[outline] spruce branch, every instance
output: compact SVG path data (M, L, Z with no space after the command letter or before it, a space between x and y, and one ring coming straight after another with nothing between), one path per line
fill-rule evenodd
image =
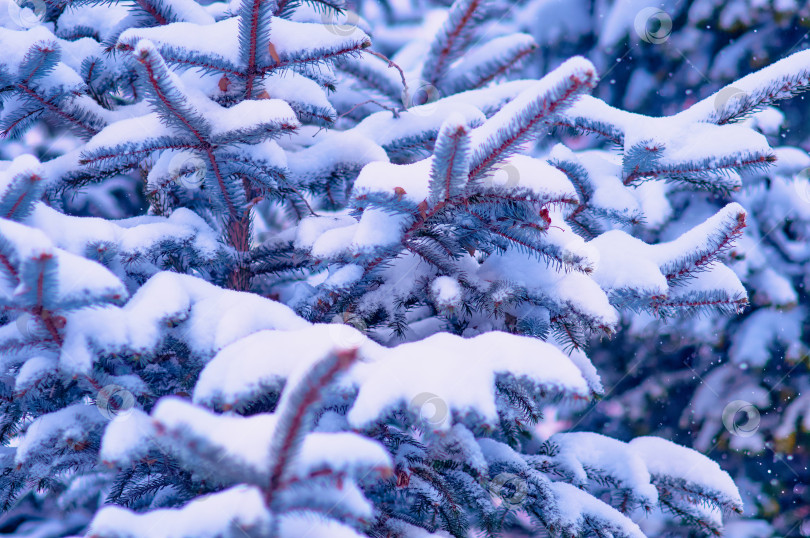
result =
M471 165L470 180L480 177L519 149L521 145L539 134L538 131L557 115L574 102L577 97L593 88L598 80L594 67L584 59L572 59L562 65L542 79L533 87L521 93L519 97L505 106L484 125L473 132L480 135L475 146Z
M429 204L432 205L452 199L462 193L466 187L472 154L469 132L466 126L458 118L444 123L439 133L435 147L431 171L430 193Z
M245 99L252 99L254 95L254 84L257 76L261 74L260 66L266 64L269 59L270 33L271 18L278 5L277 0L243 0L240 5L239 14L239 33L241 61L245 68Z
M438 84L449 68L451 63L461 55L474 35L477 25L483 21L487 14L488 5L487 0L455 0L450 9L446 21L432 43L422 70L422 79L433 85Z
M517 34L494 39L482 45L479 50L460 60L451 70L446 78L441 81L441 87L449 93L458 93L475 89L484 88L492 82L500 79L515 70L537 51L538 45L531 36L524 34Z
M286 393L285 397L279 405L279 416L277 429L274 434L271 446L272 459L268 483L264 490L265 503L270 506L289 472L288 468L300 447L304 437L311 427L310 423L313 406L322 399L324 390L334 381L337 376L351 367L358 358L357 349L345 349L333 352L325 359L314 365L301 379L296 386Z
M806 90L810 85L810 54L807 50L798 52L724 87L717 92L677 115L691 121L699 121L721 125L737 122L778 101L790 98Z

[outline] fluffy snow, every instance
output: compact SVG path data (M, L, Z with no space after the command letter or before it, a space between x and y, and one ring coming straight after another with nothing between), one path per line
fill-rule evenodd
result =
M55 271L55 280L58 284L53 294L47 289L42 295L42 300L48 308L56 308L64 304L79 305L97 302L99 298L110 300L121 300L127 297L128 293L119 279L102 265L60 249L53 247L48 239L41 231L10 221L2 220L0 224L0 237L13 241L19 259L28 269L21 272L21 279L14 294L18 296L28 295L31 306L37 301L37 275L51 264Z
M362 538L365 536L359 533L355 530L334 520L324 519L316 515L310 514L293 514L283 518L280 527L280 536L283 538L314 538L318 537L341 538Z
M631 538L646 538L636 523L606 503L571 485L563 482L554 482L550 484L558 509L554 514L560 526L572 532L582 527L586 519L595 520L597 526L605 530L609 529Z
M750 367L763 367L773 359L773 345L777 343L788 346L800 341L803 322L806 313L803 309L783 310L767 308L759 309L743 320L740 328L734 335L729 353L729 357L733 363Z
M121 119L107 126L87 143L82 150L83 155L87 155L91 152L113 147L117 145L138 142L145 142L156 137L171 135L171 129L162 122L159 115L153 112L145 115L127 119Z
M799 298L790 280L770 267L768 267L763 270L751 276L750 281L756 290L753 299L754 303L762 305L774 305L778 307L787 308L797 306Z
M558 169L544 161L523 155L515 155L497 166L490 172L484 180L496 185L503 184L509 187L529 189L532 193L532 197L541 200L568 200L570 205L570 201L578 201L576 190L565 174Z
M129 294L120 280L102 265L90 261L83 257L63 251L59 253L57 260L57 279L59 283L58 302L75 305L82 304L95 304L101 299L118 301L126 298Z
M357 224L357 220L348 215L321 215L307 217L301 220L296 228L296 236L294 242L296 248L303 249L314 249L314 246L324 233L332 229L339 229L349 227ZM328 244L323 246L328 249Z
M591 390L596 394L604 394L604 388L597 370L585 352L579 349L570 350L552 334L547 341L550 343L567 352L570 360L579 368L581 373L588 383Z
M0 174L0 187L5 191L8 187L10 182L19 175L26 174L31 174L42 175L42 167L38 160L33 155L27 154L23 154L13 159Z
M381 248L396 246L401 243L403 233L412 220L409 214L393 214L380 208L372 207L364 210L363 214L353 236L352 245L352 250L361 253L365 251L376 252Z
M357 26L345 25L341 27L346 30L339 35L326 25L295 22L280 18L273 18L271 25L271 38L279 55L292 54L296 52L322 48L331 48L340 45L344 47L350 43L361 43L365 41L369 41L369 37Z
M356 221L348 225L331 227L321 234L311 245L311 254L318 259L328 259L334 257L339 257L349 250L359 225ZM342 220L341 225L347 222Z
M617 155L612 155L602 151L585 151L576 154L576 158L588 172L588 178L594 189L590 202L591 207L609 210L619 214L629 216L640 208L636 196L636 190L631 191L624 186L621 179L621 158Z
M243 130L247 131L255 127L257 123L264 123L274 125L286 125L294 127L301 126L290 105L286 101L279 99L244 100L228 108L219 105L202 95L195 95L195 104L203 113L206 121L212 126L211 137L224 137L230 132Z
M611 230L588 242L599 251L599 262L593 274L594 278L602 287L610 290L633 289L654 295L668 296L668 282L663 272L676 267L686 266L681 260L694 253L708 251L707 238L728 229L744 211L739 204L731 203L710 218L672 241L650 245L620 230ZM734 273L724 265L713 262L694 272L694 276L690 282L689 289L695 291L726 290L730 296L745 296L745 289ZM634 260L629 266L627 260Z
M400 195L402 199L418 204L429 197L429 182L432 158L421 160L411 164L402 165L379 161L370 163L363 168L355 182L354 187L359 196L365 193L380 192L395 195Z
M316 59L324 52L370 46L366 23L338 34L310 4L286 18L273 17L259 61L255 100L233 102L222 76L186 65L170 76L214 143L285 175L282 181L304 193L314 213L298 220L269 199L251 208L266 248L281 245L294 263L310 258L313 268L254 278L251 294L223 289L221 262L231 252L203 198L166 201L173 213L153 205L149 214L117 221L76 216L65 191L81 170L105 172L123 161L151 168L145 184L150 195L178 152L167 150L141 163L162 136L182 136L181 126L167 123L144 102L118 106L128 92L113 90L111 111L95 102L80 75L87 61L102 60L95 80L125 76L127 49L162 51L174 70L182 51L224 69L237 89L245 76L245 52L238 49L241 0L201 5L193 0L169 0L171 24L152 26L142 6L68 5L57 19L20 32L0 28L0 77L12 82L32 44L58 48L61 60L36 82L42 90L73 93L73 106L95 111L108 126L86 143L78 139L48 147L52 132L9 148L5 156L37 146L38 155L79 147L43 164L28 155L0 164L0 192L5 196L16 173L32 170L43 176L47 192L20 223L0 218L0 243L5 265L0 300L10 310L34 311L40 305L58 312L61 337L32 350L20 345L18 320L0 328L0 389L20 399L24 423L44 409L58 408L31 421L15 449L0 447L0 472L40 474L70 484L58 507L69 510L117 487L96 468L95 441L103 430L99 462L125 472L154 451L169 451L182 469L211 489L238 486L188 501L196 493L169 486L126 509L107 505L96 514L88 535L163 538L227 536L239 530L252 536L358 538L381 511L364 497L364 487L397 471L397 496L419 491L437 506L446 501L438 485L404 464L432 466L441 457L486 475L502 466L532 479L548 504L540 509L551 534L578 535L591 525L602 535L644 538L638 525L588 491L615 487L646 507L657 503L659 492L705 502L689 509L719 528L722 508L741 510L742 500L729 475L702 454L659 438L645 436L626 443L589 432L557 433L550 439L559 452L520 454L494 429L518 415L518 407L496 392L507 379L528 400L585 399L605 390L593 364L580 348L569 350L560 330L538 339L493 330L559 329L561 320L582 329L609 332L621 322L616 308L623 292L673 302L705 291L745 297L744 277L757 310L731 325L713 319L688 328L717 352L728 327L729 361L705 374L681 423L699 425L694 447L707 447L722 427L715 392L767 407L775 397L744 371L774 361L773 344L787 348L786 360L806 356L802 338L807 312L793 283L802 277L773 253L806 262L804 217L810 218L806 172L810 157L798 146L771 150L764 134L778 141L785 117L770 107L735 125L717 125L722 91L787 97L782 83L791 76L810 82L810 51L804 51L735 83L675 116L656 118L620 111L588 95L558 106L549 104L565 90L587 91L614 68L610 53L592 62L575 56L541 80L518 80L449 96L474 69L515 49L533 48L533 36L512 32L511 23L532 27L549 51L557 39L576 41L589 31L589 18L605 19L596 38L604 52L626 38L638 46L638 14L657 10L658 0L601 1L592 14L557 0L539 0L518 7L517 21L489 20L480 28L499 37L461 36L473 46L430 91L439 100L412 107L397 71L368 54L351 69ZM512 242L480 245L475 225L444 223L424 233L470 233L443 266L404 249L403 234L430 202L431 150L440 128L449 122L469 127L480 173L468 187L472 190L514 186L520 197L550 202L534 218L544 233L544 252ZM325 403L282 474L281 494L269 504L266 487L293 390L315 363L350 347L360 360L323 393ZM438 7L422 14L407 0L363 11L369 21L406 15L414 19L375 36L375 45L404 67L409 91L424 90L424 59L447 14ZM549 146L514 148L501 139L537 109L548 114L529 125L536 133L567 125L604 135L621 147L606 151L582 136L569 140L576 153L560 145L546 156L581 164L586 174L575 183L543 157ZM92 403L96 381L130 390L152 415L138 408L112 418ZM718 240L742 223L745 205L756 221L737 252L750 254L731 269L714 258ZM690 9L689 18L719 16L721 28L755 20L744 3L711 0ZM403 409L416 421L412 443L384 446L371 438L383 421ZM164 368L188 370L184 388L198 377L191 402L181 392L152 403L150 389L163 393L162 381L140 379ZM745 185L731 203L712 216L719 198L680 192L677 182L692 174L724 191ZM799 423L810 430L810 398L800 393L784 410L775 439L790 438ZM57 394L44 408L36 404L40 382L52 377L76 382L82 393L60 410ZM638 70L619 98L637 103L660 83L651 72ZM214 275L220 286L183 273L182 264L163 263L176 248L193 251L192 273ZM697 56L688 61L692 77L737 71L728 59L708 65ZM324 211L322 184L350 191L349 208ZM64 454L87 441L94 448L77 456L79 473L51 472ZM447 534L416 529L403 521L380 521L380 530L414 538ZM353 123L369 106L335 117L369 95L392 107ZM278 127L297 132L282 139L236 148L250 134L270 134ZM743 160L779 159L767 177L744 173ZM355 286L359 296L340 295L369 274L369 254L384 252L373 264L381 284ZM134 177L103 179L84 200L105 196ZM492 166L483 164L496 139L510 149ZM588 235L567 221L576 210L598 231ZM325 302L334 301L333 324L313 324ZM306 113L337 119L337 129L318 130ZM11 24L16 3L0 0L0 24ZM377 89L355 75L385 72ZM544 69L558 61L544 53L534 69ZM103 39L74 38L88 26ZM17 101L5 100L3 118L12 117ZM650 159L627 160L646 145ZM281 396L278 413L259 412ZM493 305L507 312L502 320L485 311ZM180 350L176 358L163 356L167 345ZM787 215L789 227L771 227ZM763 431L748 446L763 445ZM627 411L638 419L646 406ZM777 11L794 0L778 0Z
M155 426L150 417L140 409L132 408L129 413L116 415L106 427L102 441L99 457L104 463L121 467L125 467L147 455L154 442L156 434Z
M489 424L497 421L494 393L497 374L510 374L531 384L551 391L587 397L588 386L578 369L563 353L550 344L531 338L494 332L466 339L447 334L437 334L418 342L400 345L391 349L369 349L366 354L371 362L361 362L353 369L352 377L359 385L358 397L348 414L349 423L358 427L366 426L383 414L403 404L419 416L423 411L420 395L435 395L437 403L451 413L462 415L473 411ZM448 415L431 421L433 429L447 430L453 422Z
M269 478L270 455L269 450L277 422L277 416L269 414L259 414L246 417L235 415L217 415L179 398L168 397L160 400L151 413L154 421L180 444L189 443L196 447L204 443L203 449L221 451L220 461L229 468L227 473L237 477L242 481L259 484Z
M239 17L232 17L206 26L204 31L200 31L199 26L189 22L180 22L152 28L131 28L122 33L118 43L133 46L145 38L156 44L158 48L169 47L191 50L201 54L222 58L234 65L241 65L237 36L239 21ZM346 35L338 35L322 24L301 23L274 17L271 23L271 40L279 57L283 59L320 48L351 48L369 40L368 36L356 26Z
M659 264L650 255L651 246L621 230L611 230L590 241L589 244L598 249L599 253L598 263L592 276L600 286L607 289L613 289L634 288L647 290L654 295L667 295L668 286L665 276L661 273ZM632 260L632 264L628 264L628 260Z
M470 74L476 69L489 62L494 58L511 57L516 50L531 50L537 47L534 38L530 35L522 33L515 33L508 35L496 37L488 41L478 48L467 53L458 60L452 67L443 86L450 88L457 86L470 87L462 82L467 78L471 78Z
M418 139L425 136L425 132L438 132L441 126L448 118L457 114L464 118L464 122L469 125L481 125L486 118L479 108L463 102L447 98L424 105L416 106L399 113L399 117L395 117L388 111L378 112L367 117L350 131L366 137L374 141L384 148L396 146L398 142L408 146L409 139Z
M661 264L670 263L684 253L700 251L704 250L708 238L735 225L739 218L746 215L746 211L740 204L732 202L726 205L712 216L683 234L674 240L654 247L657 252L657 259Z
M776 108L770 106L753 114L746 120L745 124L767 135L774 135L778 134L781 127L785 121L785 114ZM777 153L780 148L776 148Z
M207 26L202 32L195 23L181 22L150 28L132 28L125 31L119 36L119 44L125 44L133 47L141 40L148 39L159 47L176 47L200 52L223 58L235 65L239 64L238 30L239 19L235 16Z
M104 39L111 37L111 33L128 15L128 9L122 5L112 5L69 5L61 14L58 19L58 35L65 37L82 27L87 28L97 28L102 30L100 37Z
M770 146L763 135L743 126L729 125L719 126L706 123L693 123L687 118L680 116L648 119L644 122L636 123L626 132L625 145L626 150L638 145L661 148L662 152L657 164L668 169L689 171L698 168L709 169L728 160L739 165L746 161L753 160L771 154Z
M301 478L328 470L334 473L343 473L354 476L370 477L373 472L375 476L389 476L392 472L393 466L390 456L384 447L375 441L353 432L325 433L316 432L308 434L305 438L300 451L295 457L295 466L289 476Z
M3 51L2 64L5 66L19 66L31 47L38 43L44 44L56 44L57 40L51 31L44 25L37 25L23 31L10 30L6 28L0 28L0 47ZM19 73L16 69L9 74L16 77Z
M561 311L571 307L576 312L587 316L606 326L611 326L618 322L618 313L610 304L605 293L595 279L582 272L555 268L553 264L531 257L516 249L510 249L504 253L491 255L481 265L477 276L486 281L496 281L501 280L520 285L542 297L548 297ZM601 262L595 253L582 239L569 229L567 237L562 230L550 230L572 240L565 244L566 251L584 255L598 267Z
M254 401L261 395L280 391L289 377L296 373L301 373L322 359L340 343L342 334L337 331L355 331L351 327L335 324L319 324L302 330L280 331L260 331L238 340L222 349L203 369L194 390L194 402L216 407L227 406ZM358 341L362 340L358 332Z
M561 115L573 124L579 124L583 122L592 123L603 123L609 125L615 126L623 132L627 131L632 125L649 121L649 117L624 111L613 107L601 100L589 95L584 95L574 103L571 107L564 111Z
M800 172L805 169L810 168L810 155L806 152L798 148L787 146L783 146L773 150L776 157L776 162L770 169L771 173L789 176Z
M101 509L91 523L89 534L93 536L105 536L109 535L130 538L185 538L189 536L200 538L214 538L227 535L234 527L241 528L245 532L254 532L258 534L269 532L272 522L271 516L265 506L262 493L258 488L240 485L220 492L200 497L179 509L165 509L155 510L142 514L117 506L108 506Z
M719 164L725 164L725 174L733 179L733 171L729 167L735 164L740 165L745 161L758 159L771 154L771 149L763 135L744 125L725 125L721 126L705 123L701 116L707 107L714 111L714 102L709 98L681 113L673 116L656 118L630 113L616 109L593 97L583 96L570 108L562 113L565 118L564 123L583 127L596 126L597 130L606 126L623 134L623 144L626 152L637 146L658 148L661 153L651 170L645 169L641 172L648 172L658 167L669 170L679 170L686 173L699 169L709 169Z
M514 118L522 115L524 110L533 104L544 103L562 86L569 87L573 85L572 80L575 78L588 87L595 85L598 78L595 67L587 59L580 57L575 57L566 61L556 69L523 91L514 99L504 106L481 126L473 130L471 134L474 151L484 151L496 134L514 122Z
M152 412L153 419L170 435L170 443L194 443L189 447L193 454L199 446L202 454L207 454L210 449L220 451L219 461L227 466L222 474L256 484L264 484L270 478L271 464L274 459L271 447L278 423L278 417L274 414L258 414L247 417L236 415L217 415L178 398L163 398ZM301 479L326 471L368 476L373 472L380 476L390 474L392 465L389 455L384 448L375 441L351 432L334 433L316 432L307 434L299 451L295 453L292 465L285 469L284 480Z
M12 221L2 220L0 223L0 235L8 241L13 242L16 252L20 259L34 258L42 254L50 254L52 247L51 243L47 236L38 230L33 229Z
M534 339L499 333L489 333L468 340L446 334L439 334L417 343L402 345L392 349L383 348L367 340L361 344L360 351L363 361L351 371L346 382L360 390L349 416L351 423L361 426L403 402L418 414L421 410L413 402L418 395L435 393L449 410L463 412L474 411L488 420L495 420L494 385L497 374L510 374L546 389L585 397L589 393L588 386L579 370L560 350L549 344ZM195 401L209 405L225 406L256 399L259 395L280 390L288 377L301 372L341 344L341 336L333 326L314 326L305 332L267 331L257 333L226 348L212 360L202 373L194 395ZM417 373L420 360L433 373L428 379ZM471 357L480 357L474 370L465 365ZM455 374L460 368L468 372L461 384ZM301 348L301 341L311 342L309 347ZM509 349L510 353L503 357L503 349ZM452 426L449 420L443 428Z
M460 307L462 303L462 291L458 281L451 277L441 276L435 279L431 284L431 292L437 304L444 308L453 308Z
M340 267L336 267L330 268L328 277L323 280L323 284L324 288L333 290L348 289L362 278L365 272L362 266L354 264L348 264Z
M35 459L46 447L51 450L69 447L87 441L94 431L107 421L96 406L82 403L77 403L54 412L42 415L29 425L25 435L18 446L15 457L15 464L25 466L39 466L51 462L40 462Z
M626 443L599 434L588 432L557 433L549 439L561 449L555 457L574 478L574 485L583 486L587 484L588 473L604 474L616 480L618 486L633 491L634 495L650 506L654 506L658 501L658 492L650 482L651 477L641 457L634 453Z
M26 391L34 386L39 381L47 376L54 374L58 371L58 362L54 357L42 356L35 356L28 359L20 369L16 377L14 388L15 392L20 393Z
M333 132L325 133L316 143L309 147L290 155L289 165L290 171L303 177L315 176L322 171L325 163L338 163L334 166L341 166L359 168L369 163L377 161L383 162L388 161L388 157L384 150L370 139L355 132L350 131L338 134ZM319 89L320 96L324 93Z
M503 105L512 100L524 91L532 86L535 80L515 80L503 81L499 84L482 89L468 91L446 96L441 103L464 103L472 105L479 110L488 116L500 109Z
M714 495L737 510L742 511L742 501L738 490L730 476L724 471L715 462L698 452L658 437L643 436L632 440L628 443L641 457L644 461L653 478L664 477L670 477L682 480L687 484L700 487L700 491L707 491Z
M678 116L686 121L704 121L708 118L714 117L717 113L718 96L723 92L728 92L730 88L743 94L754 95L773 86L774 81L803 75L802 79L807 83L810 78L807 66L810 64L810 50L804 50L795 53L772 64L767 67L746 76L736 81L729 87L725 87L682 112ZM717 140L718 143L730 144L734 141L722 136L723 140ZM775 93L779 97L779 92Z
M224 290L195 277L162 271L145 283L124 307L76 311L70 313L60 367L69 372L88 372L92 364L92 355L88 351L94 347L112 352L125 352L146 354L155 349L165 336L165 326L181 322L186 341L200 356L211 356L224 347L254 332L266 329L301 329L310 325L288 307L257 295Z

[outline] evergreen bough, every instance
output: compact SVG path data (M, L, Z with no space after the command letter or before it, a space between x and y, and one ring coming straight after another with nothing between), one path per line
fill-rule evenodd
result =
M588 336L614 334L621 309L672 317L705 311L737 313L747 304L745 288L720 258L743 232L746 212L734 202L670 241L648 244L627 232L653 216L668 184L725 193L739 188L741 172L765 168L775 157L765 138L747 126L716 121L704 101L672 117L654 118L619 111L588 95L599 82L594 66L575 56L538 80L504 80L507 72L536 47L524 34L496 37L499 54L485 59L470 44L492 5L460 0L450 7L444 24L419 55L385 58L339 4L258 0L202 5L186 0L129 3L48 2L30 30L0 29L0 130L11 139L42 123L75 138L75 148L52 160L23 155L3 164L0 197L0 265L4 324L0 330L0 493L9 533L53 526L57 533L99 536L461 536L544 530L554 536L643 536L633 511L666 510L702 531L720 533L722 511L741 511L741 498L729 475L699 453L652 436L625 443L592 432L560 433L543 440L533 428L546 405L589 400L606 392L583 349ZM114 221L70 213L72 192L121 180L139 183L149 210ZM802 52L755 75L750 84L785 87L739 109L741 114L806 87L809 57ZM551 147L544 135L559 126L610 134L617 151L575 151L561 144Z

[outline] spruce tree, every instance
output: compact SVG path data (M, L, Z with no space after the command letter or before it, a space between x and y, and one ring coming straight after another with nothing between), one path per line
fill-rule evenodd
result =
M7 139L22 139L33 128L73 141L59 156L23 154L3 163L0 184L0 270L3 276L0 399L0 473L5 532L116 537L290 536L456 536L548 533L553 536L642 536L638 514L661 510L702 532L720 533L722 512L742 511L742 499L730 476L703 454L648 435L624 442L593 432L569 432L543 438L532 428L548 405L577 405L605 394L604 386L583 348L590 337L615 335L622 311L643 310L668 319L700 312L738 313L749 302L742 282L720 259L743 233L747 212L732 201L671 238L648 243L632 234L655 214L672 186L725 194L740 187L740 174L764 170L776 157L766 138L749 126L720 121L713 96L676 115L656 118L619 110L590 95L600 79L592 62L574 56L537 80L505 78L536 47L526 35L507 32L484 43L498 54L482 55L480 28L493 17L490 4L459 0L445 10L435 32L390 57L374 49L374 29L337 3L251 0L202 5L188 0L139 1L133 4L78 1L24 4L0 32L0 130ZM736 115L790 96L808 84L810 56L801 52L735 84L753 97ZM614 151L574 151L548 133L562 127L604 134L619 147ZM107 184L139 193L114 212Z
M742 536L799 536L806 531L806 485L808 478L808 402L805 391L810 379L807 343L806 251L810 155L801 147L779 144L799 138L804 131L774 108L767 107L731 121L739 121L764 134L775 147L776 164L766 170L742 175L741 189L726 196L708 196L687 192L670 192L659 224L644 237L651 241L667 238L733 200L748 209L747 226L738 242L724 257L745 285L752 302L741 316L659 320L645 313L625 314L619 338L592 347L592 355L606 385L615 387L610 396L582 416L579 428L595 428L622 438L654 434L681 442L717 459L741 487L749 520L734 523ZM726 108L742 110L749 106L750 90L734 89L732 93L718 93L717 104L730 97Z
M522 27L540 42L540 65L556 65L566 54L581 53L593 60L610 84L602 84L595 92L609 103L648 113L673 113L716 91L713 106L720 122L744 122L768 137L775 149L776 165L742 177L741 190L725 196L701 195L679 189L670 191L657 220L640 232L647 242L672 238L732 200L741 203L749 212L748 225L739 244L726 253L726 259L748 289L753 302L741 317L656 320L651 315L624 313L624 329L616 340L597 342L591 352L607 386L614 387L607 399L577 418L579 428L599 430L624 439L655 433L705 452L731 473L744 493L746 516L759 519L735 522L731 536L790 536L808 532L806 502L808 477L806 387L810 376L806 361L806 272L804 258L807 164L807 100L800 98L780 105L784 112L758 106L757 91L779 91L780 87L755 89L735 83L743 76L794 51L808 48L808 6L801 2L721 2L698 0L674 3L573 2L565 12L557 2L528 2L515 20L534 21ZM606 146L599 143L599 136L587 139L586 145Z

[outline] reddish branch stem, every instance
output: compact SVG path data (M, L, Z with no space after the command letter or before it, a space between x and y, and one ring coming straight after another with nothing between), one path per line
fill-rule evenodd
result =
M746 225L746 216L744 212L737 215L735 225L728 234L726 234L716 248L706 253L695 261L689 267L685 267L675 272L666 275L667 281L684 275L702 267L715 259L719 253L730 247L732 243L742 232Z
M251 14L249 38L249 53L247 70L246 75L247 77L245 95L245 99L252 98L255 77L258 73L256 60L258 35L258 24L260 12L260 8L262 0L254 0L251 9Z
M293 449L296 439L300 436L305 425L305 419L310 408L320 400L322 392L326 386L330 384L340 372L346 369L357 360L357 349L336 351L337 358L328 370L318 378L307 384L303 395L289 422L289 426L283 430L284 434L275 458L268 485L265 491L265 499L266 505L270 505L276 492L280 489L284 473L294 456Z
M437 57L436 66L429 82L434 83L442 76L446 68L449 58L450 53L453 49L462 32L472 19L476 9L480 6L480 0L475 0L469 4L468 8L464 13L460 21L447 36L444 47L440 51Z
M146 12L154 18L159 25L166 25L168 22L166 18L162 14L158 12L156 8L144 0L135 0L138 6L142 8Z
M624 185L630 185L632 182L641 177L656 177L672 175L682 175L699 173L714 170L722 170L742 168L743 167L775 162L775 156L770 154L751 159L723 165L717 165L710 168L691 168L660 170L640 171L638 167L624 180Z
M564 103L573 95L582 88L585 83L577 77L572 75L570 79L572 83L563 94L560 98L555 100L548 105L544 99L544 105L540 111L530 121L525 124L514 134L506 140L497 148L490 152L488 156L483 160L476 167L471 170L469 177L474 178L478 176L481 172L489 167L492 162L496 161L504 151L527 133L534 129L536 125L555 112L560 105Z
M89 126L73 116L64 111L51 102L43 98L25 83L17 83L17 88L28 95L55 114L66 120L72 124L80 128L88 133L92 136L98 133L96 129Z

